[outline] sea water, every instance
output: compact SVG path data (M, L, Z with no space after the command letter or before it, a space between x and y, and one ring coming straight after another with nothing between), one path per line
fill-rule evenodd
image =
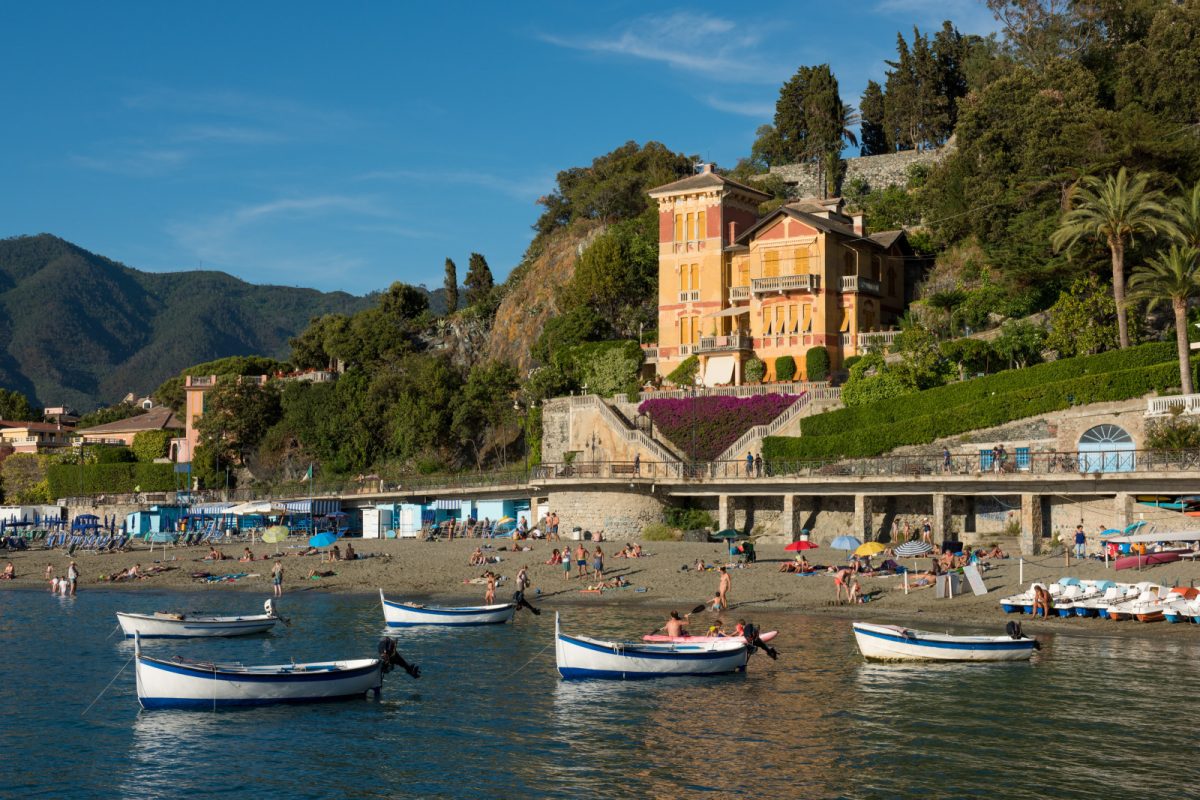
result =
M317 705L217 711L139 711L129 642L115 631L114 611L197 610L251 614L262 605L258 594L84 591L74 598L54 598L47 592L0 592L1 797L148 798L207 796L270 798L406 797L486 798L679 797L1087 797L1184 796L1199 782L1191 691L1200 676L1200 637L1185 629L1157 639L1057 635L1030 663L910 666L863 663L847 621L741 609L738 613L779 632L780 660L754 655L746 675L633 682L562 682L554 669L553 613L518 615L516 624L459 630L393 629L403 655L423 667L420 681L398 671L386 676L382 698ZM147 653L263 664L373 656L384 629L377 595L285 594L280 607L292 624L267 635L231 639L146 641ZM568 632L634 638L660 624L658 612L600 604L563 607L563 626ZM1107 623L1079 620L1081 629Z

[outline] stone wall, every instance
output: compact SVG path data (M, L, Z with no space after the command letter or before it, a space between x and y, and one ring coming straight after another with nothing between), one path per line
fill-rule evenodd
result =
M906 186L908 169L917 164L933 166L954 149L952 142L943 147L938 149L918 151L914 150L871 156L858 157L846 159L846 172L842 186L856 179L863 180L871 191L892 186ZM798 197L822 197L816 165L805 163L771 166L769 174L782 177L784 181L795 186L794 194Z
M605 540L626 540L639 538L645 525L662 521L664 505L662 498L649 492L624 489L606 490L598 487L592 491L555 490L549 493L549 508L558 514L561 520L560 532L569 536L571 530L577 526L587 531L603 531Z

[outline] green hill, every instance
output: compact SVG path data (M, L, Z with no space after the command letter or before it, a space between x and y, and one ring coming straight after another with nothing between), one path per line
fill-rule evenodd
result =
M375 303L375 298L289 287L252 285L220 271L140 272L48 234L0 239L0 386L21 391L42 405L69 404L83 411L120 400L127 392L147 393L189 365L232 355L263 355L287 358L287 339L305 328L312 317L327 313L352 313Z

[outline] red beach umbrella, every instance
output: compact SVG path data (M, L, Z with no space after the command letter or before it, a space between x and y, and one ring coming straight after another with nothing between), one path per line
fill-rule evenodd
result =
M801 540L790 543L785 547L785 551L791 552L795 552L813 549L817 549L819 545L807 540Z

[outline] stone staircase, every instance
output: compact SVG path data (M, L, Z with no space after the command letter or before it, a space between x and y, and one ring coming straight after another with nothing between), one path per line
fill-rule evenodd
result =
M680 455L660 441L637 429L622 415L612 408L606 401L595 395L578 395L570 398L571 407L591 407L597 409L612 430L622 436L629 444L643 447L651 453L658 461L666 463L680 463L685 460Z
M765 437L776 435L800 418L828 410L840 401L840 390L835 388L817 392L806 392L773 421L767 424L752 427L743 434L718 457L717 461L738 461L749 451L761 450L762 441Z

